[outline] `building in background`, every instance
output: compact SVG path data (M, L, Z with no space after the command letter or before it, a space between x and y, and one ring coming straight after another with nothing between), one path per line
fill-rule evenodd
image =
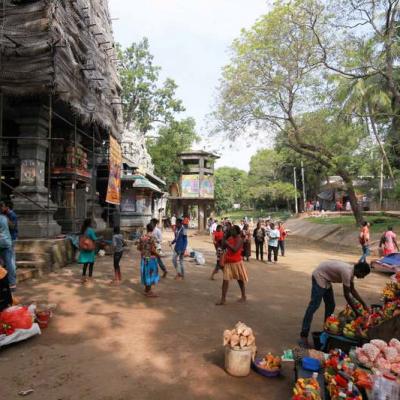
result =
M207 222L207 218L214 209L215 202L214 195L214 189L215 185L214 178L214 166L215 162L219 157L212 153L200 150L201 151L192 151L184 152L180 154L182 172L179 183L175 184L170 187L169 198L172 214L179 216L189 216L192 220L197 221L191 226L195 226L200 230L204 230Z
M21 1L3 0L0 13L0 154L1 199L11 198L20 220L20 237L53 237L62 231L66 233L77 230L85 217L93 217L99 225L105 223L101 218L108 207L105 202L108 182L108 150L110 135L119 142L122 129L121 89L116 66L116 54L107 0Z
M165 212L167 200L167 193L164 193L165 182L154 174L154 167L149 154L146 149L145 136L138 132L125 131L122 136L122 146L123 164L121 181L122 181L121 191L122 195L120 209L120 227L126 231L134 231L145 226L149 222L151 218L157 218L161 221Z

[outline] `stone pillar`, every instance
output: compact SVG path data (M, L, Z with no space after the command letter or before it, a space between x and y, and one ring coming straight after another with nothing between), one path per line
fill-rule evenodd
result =
M203 231L206 229L205 218L205 205L203 202L199 202L198 207L198 229L199 231Z
M20 162L20 185L15 189L27 197L23 197L15 193L13 201L15 210L19 219L19 236L24 237L35 238L52 237L58 235L61 231L61 227L53 220L53 215L57 208L50 200L48 208L48 190L45 186L45 169L48 141L43 139L48 138L48 113L44 108L39 105L30 104L22 106L18 109L20 117L15 118L19 126L20 133L18 141L18 151Z

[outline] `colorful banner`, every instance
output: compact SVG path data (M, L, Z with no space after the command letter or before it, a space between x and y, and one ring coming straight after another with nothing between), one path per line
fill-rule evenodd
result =
M182 175L181 182L181 189L182 197L187 197L194 198L199 197L199 175Z
M107 192L106 201L107 203L119 205L121 201L121 176L122 156L120 144L110 135L109 161L109 178Z
M203 176L203 177L200 184L200 197L205 198L214 198L214 178L211 176Z

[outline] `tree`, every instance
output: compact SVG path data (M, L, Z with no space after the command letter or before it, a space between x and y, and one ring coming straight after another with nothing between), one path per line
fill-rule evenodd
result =
M304 3L320 9L318 2L298 0L287 4L276 4L272 11L258 20L251 29L242 31L241 37L233 42L233 55L230 64L225 68L221 85L218 107L215 113L217 124L217 131L229 132L227 136L234 138L246 132L250 127L261 128L269 134L280 132L285 139L285 145L301 155L317 163L328 170L342 177L347 187L351 204L356 221L361 224L362 218L353 184L353 180L357 172L354 163L355 156L366 133L356 120L349 121L340 117L337 106L329 95L332 88L331 83L325 80L323 75L324 61L321 56L318 38L309 26L309 11L304 9Z
M118 56L120 63L120 68L119 72L122 86L123 111L125 128L128 129L134 127L144 134L154 128L155 123L167 124L174 120L175 114L185 110L182 104L181 100L176 99L176 92L177 86L173 79L168 79L161 85L159 75L161 68L153 64L154 58L150 52L148 39L144 38L139 43L133 43L129 48L123 49L118 45Z
M222 167L215 170L215 194L216 208L218 212L231 210L234 204L240 204L242 207L247 205L247 172L237 168L227 167Z
M195 130L195 122L193 118L187 118L180 121L171 121L167 126L159 127L157 138L148 139L147 143L147 147L155 168L155 173L166 180L167 185L178 182L181 172L179 153L189 150L194 142L198 141L199 137Z

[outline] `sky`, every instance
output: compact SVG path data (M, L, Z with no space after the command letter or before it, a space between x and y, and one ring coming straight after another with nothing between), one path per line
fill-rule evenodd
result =
M229 47L233 40L240 35L240 29L252 26L258 17L268 11L268 0L109 0L115 39L125 47L145 37L149 39L151 52L155 58L155 64L162 67L162 78L169 77L175 80L178 85L177 97L182 99L187 111L185 116L192 116L196 120L198 134L206 134L206 117L212 110L222 69L229 61ZM228 144L223 138L218 138L215 148L221 154L221 158L217 163L217 167L230 166L248 170L250 158L259 148L267 147L255 140L247 142L243 140Z

